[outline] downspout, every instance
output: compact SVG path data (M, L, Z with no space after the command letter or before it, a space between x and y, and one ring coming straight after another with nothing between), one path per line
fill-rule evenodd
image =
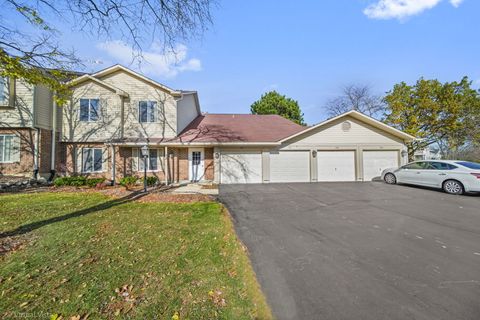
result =
M32 124L33 128L35 131L35 135L33 143L33 158L34 162L33 171L33 179L37 180L38 179L39 167L39 151L40 133L40 129L36 127L37 112L36 107L36 85L34 85L33 88L33 96L32 103L33 115Z
M56 173L55 166L56 144L56 140L57 118L57 104L55 98L56 100L56 91L54 91L53 94L53 108L52 123L52 127L51 148L51 165L50 176L48 180L48 181L52 182L54 178Z
M123 139L124 137L124 128L125 124L124 113L124 102L125 98L124 96L120 96L121 100L121 114L120 135L120 139Z

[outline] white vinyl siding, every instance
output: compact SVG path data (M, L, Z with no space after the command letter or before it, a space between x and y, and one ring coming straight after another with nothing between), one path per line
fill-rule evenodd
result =
M20 161L20 138L13 134L8 134L6 135L0 135L0 163L11 163Z
M348 116L338 119L338 120L296 138L288 142L287 146L290 148L300 148L321 146L328 147L347 146L360 145L381 146L386 145L400 147L404 145L403 141L391 135L386 132ZM348 122L350 127L347 131L343 126L343 122Z
M310 182L310 151L282 151L278 152L270 152L270 182Z
M240 152L223 152L221 155L220 168L220 177L221 183L227 184L262 183L262 156L260 152Z
M363 151L363 169L364 181L370 181L374 178L377 178L381 176L381 172L387 168L398 167L399 151Z
M319 182L326 181L356 181L355 158L355 151L318 151L317 154L317 164L318 180Z
M160 149L150 148L149 151L149 155L146 162L147 166L147 172L154 172L163 171L163 166L164 150ZM132 171L144 172L144 160L141 154L141 150L138 148L134 148L132 151Z

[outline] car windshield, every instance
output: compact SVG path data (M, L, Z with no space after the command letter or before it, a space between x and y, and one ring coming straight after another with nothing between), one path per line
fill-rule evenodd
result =
M480 163L470 162L465 161L461 162L456 162L456 163L471 169L479 169L480 171Z

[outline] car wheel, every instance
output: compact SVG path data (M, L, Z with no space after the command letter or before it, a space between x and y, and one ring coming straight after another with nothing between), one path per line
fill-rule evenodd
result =
M384 177L384 181L388 184L396 184L396 179L395 175L391 173L387 173Z
M464 188L462 184L458 181L454 180L448 180L443 183L443 189L446 193L460 195L464 193Z

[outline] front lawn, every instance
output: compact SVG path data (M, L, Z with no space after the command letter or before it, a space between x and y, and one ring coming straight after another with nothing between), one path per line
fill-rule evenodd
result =
M120 201L95 193L41 193L0 196L0 244L11 250L0 255L0 318L15 318L26 317L42 319L56 318L69 319L127 318L134 319L261 319L271 318L270 312L260 291L247 257L237 239L228 216L220 204L213 202L183 204L173 203L141 203L137 201Z

